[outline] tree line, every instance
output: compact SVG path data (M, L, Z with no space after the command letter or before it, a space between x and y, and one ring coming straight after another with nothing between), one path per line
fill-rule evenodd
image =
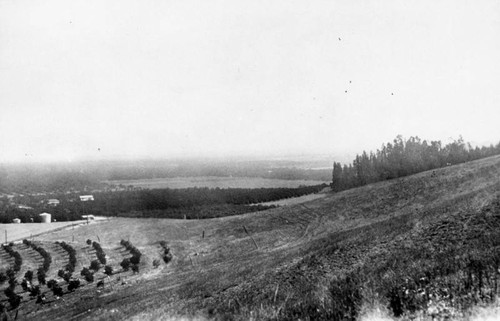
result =
M405 139L399 134L393 141L382 145L381 149L368 153L364 150L361 155L357 155L351 164L342 164L338 162L333 162L332 181L331 186L333 191L341 191L371 183L405 176L428 170L461 163L500 154L500 142L495 146L472 147L471 143L465 143L461 136L452 142L445 145L440 141L433 141L421 140L418 136Z
M205 209L231 207L231 211L237 214L263 208L252 206L255 204L316 193L328 186L324 184L311 186L301 186L297 188L229 188L225 189L217 188L208 188L162 189L140 190L108 192L99 192L94 194L95 202L89 202L88 212L104 215L118 215L124 213L130 213L148 211L155 212L154 216L169 215L187 214L192 215L193 211L198 212Z

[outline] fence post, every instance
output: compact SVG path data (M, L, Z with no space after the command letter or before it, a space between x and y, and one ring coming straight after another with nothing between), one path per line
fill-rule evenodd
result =
M254 239L249 233L245 226L243 224L243 228L247 235L250 237L254 244L256 248L256 249L260 249L259 248L255 240Z

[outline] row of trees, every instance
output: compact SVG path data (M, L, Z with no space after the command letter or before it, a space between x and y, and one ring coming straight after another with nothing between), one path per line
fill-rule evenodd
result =
M400 134L390 143L385 144L375 152L368 153L364 151L361 155L357 155L352 164L348 165L334 162L331 187L335 192L375 182L409 175L441 167L465 162L490 156L500 154L500 143L495 146L483 147L472 147L470 143L465 143L462 137L450 143L445 145L440 141L423 141L418 137L411 137L405 140Z
M325 184L312 186L303 186L296 188L268 188L246 189L234 188L223 189L217 188L213 189L209 188L163 189L144 190L136 191L102 192L94 194L96 200L89 205L89 209L92 213L114 215L134 211L160 210L190 208L218 205L248 205L272 201L314 193L318 192L328 186Z

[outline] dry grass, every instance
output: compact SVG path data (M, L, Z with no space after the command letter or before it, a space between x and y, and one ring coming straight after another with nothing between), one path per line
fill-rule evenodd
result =
M7 233L7 243L13 241L19 241L26 238L30 238L32 236L37 236L44 233L51 231L60 229L74 225L78 224L82 224L86 221L75 221L71 222L53 222L49 224L35 223L13 224L0 224L0 228L1 238L2 242L5 242L5 230Z

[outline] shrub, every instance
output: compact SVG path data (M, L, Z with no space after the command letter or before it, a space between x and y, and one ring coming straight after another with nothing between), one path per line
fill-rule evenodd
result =
M15 271L12 269L10 268L6 270L6 275L8 279L14 279L15 277Z
M13 288L9 287L4 290L4 295L5 293L6 297L10 297L15 294L15 292Z
M124 258L120 264L120 265L123 269L124 271L128 271L130 267L130 260L126 258Z
M63 278L64 277L65 271L61 269L59 271L58 269L58 274L57 275L61 278Z
M29 281L28 281L24 278L21 283L21 288L22 286L23 291L28 291L29 289L28 287Z
M57 283L53 286L52 291L55 296L62 297L64 293L63 289L62 289Z
M74 280L70 280L68 286L68 291L71 292L72 292L80 287L80 280L76 279L72 279Z
M38 294L37 297L36 304L40 304L44 303L45 299L45 295L43 294Z
M99 261L104 265L106 264L106 256L102 248L99 243L95 242L93 242L92 245L94 248L96 252L96 255Z
M52 289L56 284L57 286L57 281L53 279L52 279L48 281L46 285L47 285L47 288Z
M139 271L139 266L138 264L134 264L133 266L132 264L132 270L134 273L138 273Z
M66 271L73 273L75 270L76 265L77 261L76 256L76 252L74 248L70 245L64 242L61 242L60 245L68 254L69 256L69 262L65 267Z
M4 274L6 273L0 272L0 284L2 284L9 278Z
M15 287L18 283L16 279L14 278L10 279L9 280L9 287L14 288L15 288Z
M95 282L94 281L94 275L92 273L88 273L90 274L85 275L85 280L89 283Z
M95 271L97 272L101 267L101 266L98 260L95 260L91 261L91 263L89 269L90 267L90 269Z
M154 268L156 269L157 268L160 266L160 260L156 259L152 261L154 262L152 263Z
M69 283L70 279L71 281L72 273L70 272L65 272L63 276L63 278L65 281L65 282Z
M92 243L93 242L89 239L88 238L86 242L87 244L88 245L90 246Z
M80 274L81 276L85 276L92 273L90 271L88 268L84 267L81 271Z
M8 301L12 309L16 309L20 305L22 298L22 297L16 294L14 294L8 298Z
M138 256L132 256L130 259L130 263L136 265L138 265L140 262L140 257Z
M104 273L109 276L111 276L113 273L113 268L111 266L107 265L106 265L104 269Z
M39 246L32 242L27 240L23 241L23 242L36 251L42 256L44 260L43 265L43 269L46 271L48 271L50 267L52 260L50 253L47 252L43 247Z
M43 268L39 268L37 271L37 275L38 281L40 284L45 284L46 282L46 273L44 269Z
M33 271L29 270L25 273L24 278L27 280L31 282L33 279Z
M132 254L132 258L130 260L131 263L134 264L139 264L141 256L142 256L141 252L134 246L128 241L126 241L122 239L120 243L123 246Z
M18 272L21 268L22 264L22 259L19 253L12 248L14 244L12 242L7 246L3 245L4 250L12 257L14 258L14 264L13 268L14 272Z
M35 297L35 296L39 296L41 293L40 286L36 285L37 286L33 286L30 291L30 296Z
M172 255L170 251L170 249L165 241L159 241L160 245L163 249L163 253L162 257L165 263L168 264L172 259Z

